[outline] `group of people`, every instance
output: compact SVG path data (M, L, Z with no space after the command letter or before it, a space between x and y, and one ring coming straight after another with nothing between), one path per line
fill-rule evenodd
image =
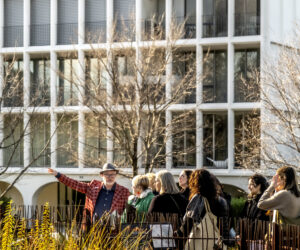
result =
M85 211L84 218L91 223L100 218L104 213L116 211L120 215L126 212L126 208L129 205L135 208L138 213L174 213L178 215L181 224L179 230L176 231L177 236L189 236L193 226L199 224L209 209L217 218L222 218L223 237L229 239L229 227L227 221L229 216L230 204L230 200L223 191L222 186L214 174L205 169L189 170L185 170L180 173L178 181L181 190L180 191L172 174L166 170L162 170L155 174L151 173L144 175L137 175L132 180L132 196L127 188L116 183L116 177L118 173L118 169L112 163L105 163L100 173L103 181L94 180L89 183L80 182L70 178L50 168L48 172L54 175L60 182L73 189L86 194ZM270 220L269 211L277 210L280 222L292 224L300 224L300 193L297 179L297 175L294 168L285 166L278 169L270 184L270 186L265 177L259 174L255 174L249 178L248 188L250 192L242 213L241 217L257 220Z

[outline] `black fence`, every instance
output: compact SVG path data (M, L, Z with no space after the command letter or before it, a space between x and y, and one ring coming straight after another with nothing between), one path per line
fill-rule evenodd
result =
M236 13L235 16L235 36L240 36L259 35L260 33L260 15L259 15L256 13Z
M147 214L137 214L134 212L123 215L122 217L109 215L106 219L101 218L101 222L95 225L93 230L103 230L104 222L107 227L107 237L114 238L121 234L127 242L129 238L133 238L142 232L141 249L146 249L142 246L149 245L149 249L184 249L188 250L197 249L271 249L300 249L300 226L279 224L266 221L252 220L237 218L220 218L215 221L211 218L205 218L200 223L191 225L186 224L185 227L181 226L182 221L177 214L165 214L161 213ZM82 233L82 216L83 206L60 206L58 207L49 207L48 213L50 220L54 227L56 233L65 236L71 227L72 222L76 222L73 232L75 237L84 237L85 233ZM21 206L14 207L12 213L17 221L26 218L27 227L31 229L37 220L42 221L45 210L43 206ZM3 226L3 211L0 211L0 225ZM187 230L182 233L182 227Z

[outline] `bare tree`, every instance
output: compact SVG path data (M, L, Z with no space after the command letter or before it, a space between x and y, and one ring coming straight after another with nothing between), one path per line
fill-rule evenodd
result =
M134 28L123 25L121 30L118 22L118 30L115 30L113 41L126 41L126 43L115 44L111 43L108 50L99 49L92 46L86 56L85 65L85 81L80 78L73 82L77 87L79 99L84 100L82 106L87 107L85 115L86 138L84 142L87 152L82 160L86 166L97 166L105 160L107 150L114 154L114 161L120 166L130 166L135 176L138 172L139 166L143 166L146 172L152 171L154 167L164 167L166 157L172 157L178 166L187 161L196 164L192 156L196 152L195 137L196 125L194 112L188 111L182 112L180 108L176 110L177 105L197 102L195 93L196 83L195 49L185 50L176 45L177 40L183 36L184 26L172 25L172 35L160 46L158 42L164 35L160 22L151 34L141 34L149 40L138 48L132 42ZM169 150L171 136L177 145L173 145L173 153ZM177 144L184 146L184 151Z
M38 76L31 74L30 78L31 82L30 91L28 98L28 103L24 106L24 93L23 61L15 55L11 55L4 59L4 67L0 70L1 74L1 95L0 102L1 124L1 129L0 148L2 152L2 159L0 171L0 176L11 172L15 176L13 180L0 195L0 199L7 194L7 193L30 167L39 166L45 166L50 165L50 141L51 137L50 132L50 121L49 116L44 115L37 110L42 106L46 106L50 104L50 94L49 85L47 86L48 79L38 77ZM29 160L24 162L24 145L26 139L30 144ZM45 69L50 70L50 66L45 64ZM41 132L47 131L47 134L42 133L44 137L41 137Z
M255 70L251 71L253 75L251 84L243 79L248 91L250 98L261 97L261 111L260 118L258 111L254 111L245 118L237 130L240 137L243 133L243 137L236 145L236 159L240 164L247 168L257 169L257 168L270 170L278 168L282 166L293 166L299 173L300 151L300 60L299 37L290 43L282 44L272 43L274 50L278 52L273 55L269 55L269 60L265 62L260 74ZM246 148L246 150L241 150L241 148ZM259 91L252 91L254 89Z

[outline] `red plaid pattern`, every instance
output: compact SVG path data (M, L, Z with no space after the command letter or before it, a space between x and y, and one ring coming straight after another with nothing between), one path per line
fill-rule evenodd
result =
M86 194L85 207L90 213L90 215L93 215L94 210L96 202L97 199L100 191L103 185L103 182L95 180L93 180L89 183L86 183L78 181L61 174L58 180L65 185L73 189L82 193ZM110 211L113 212L111 211L117 210L117 211L120 215L122 214L130 194L129 190L125 187L118 184L116 184L116 188L114 194Z

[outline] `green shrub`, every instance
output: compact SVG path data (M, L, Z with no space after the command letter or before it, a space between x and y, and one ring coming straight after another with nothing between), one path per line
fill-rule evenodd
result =
M232 213L232 217L240 217L244 206L246 201L246 198L242 197L238 198L232 198L231 203Z

